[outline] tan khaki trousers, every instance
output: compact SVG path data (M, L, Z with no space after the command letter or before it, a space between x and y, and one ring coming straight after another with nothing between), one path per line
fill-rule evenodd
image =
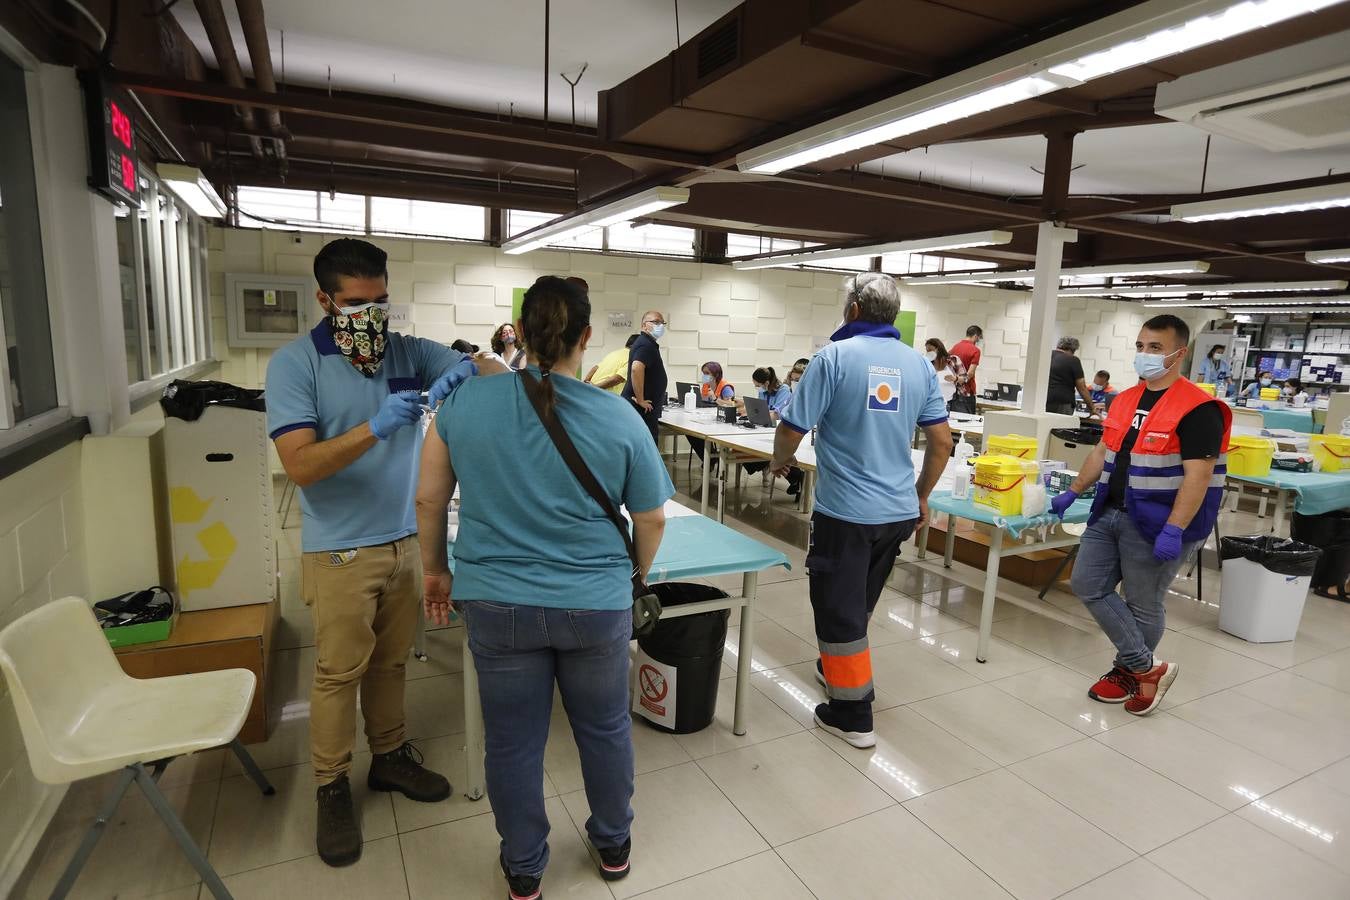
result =
M352 761L358 686L368 742L373 754L395 750L405 742L405 667L415 634L421 594L421 566L418 539L415 535L387 544L340 551L311 552L302 554L302 587L305 603L313 610L317 662L311 694L311 754L318 784L328 784L349 771Z

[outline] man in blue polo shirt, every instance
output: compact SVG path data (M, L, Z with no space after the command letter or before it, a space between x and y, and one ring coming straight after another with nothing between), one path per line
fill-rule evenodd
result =
M398 791L414 800L432 802L449 797L449 781L421 766L421 756L406 739L404 707L405 663L414 639L420 601L421 575L413 501L420 444L421 391L433 407L476 369L471 359L438 343L386 331L388 302L386 253L367 241L341 238L324 246L314 260L318 302L327 315L311 332L280 349L269 363L266 386L269 431L288 476L299 486L303 513L302 592L315 620L316 662L310 709L311 753L317 781L317 849L328 865L349 865L361 856L362 837L349 782L359 692L372 759L366 784L373 790Z
M794 454L806 432L817 427L816 451L818 478L806 566L819 650L818 677L825 686L830 702L816 706L815 721L819 727L858 748L875 746L871 705L874 697L867 631L869 619L902 545L927 518L927 498L939 479L953 448L946 411L933 365L902 341L893 324L901 303L895 280L880 273L865 273L848 281L843 325L813 359L782 415L775 436L773 470L781 475L795 462ZM911 455L911 441L916 425L924 429L926 444L923 470L917 479Z

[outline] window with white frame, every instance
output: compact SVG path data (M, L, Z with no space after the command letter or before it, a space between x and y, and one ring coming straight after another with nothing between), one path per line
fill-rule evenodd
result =
M245 227L313 231L367 233L366 200L365 195L340 193L332 194L321 191L249 186L240 186L238 190L239 224Z
M169 376L211 358L211 345L205 224L155 179L142 177L141 205L135 210L119 205L115 211L128 383L139 384Z
M607 228L607 249L633 252L692 257L694 253L695 230L691 228L653 224L620 224Z
M0 53L0 180L0 343L5 351L0 356L0 428L7 428L58 407L58 397L40 227L25 70Z
M819 243L815 243L755 234L727 233L727 258L734 258L771 253L781 253L821 246Z
M370 232L379 235L406 235L480 241L486 238L486 210L483 206L370 196Z

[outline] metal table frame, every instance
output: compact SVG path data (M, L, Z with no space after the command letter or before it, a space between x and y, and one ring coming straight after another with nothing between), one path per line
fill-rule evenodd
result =
M1067 534L1055 526L1058 536L1026 543L1017 541L1005 543L1005 532L1003 528L993 528L989 549L989 560L985 572L976 657L979 663L986 663L992 633L993 617L1001 560L1006 557L1022 555L1034 551L1072 547L1079 543L1079 536ZM945 513L948 517L943 563L945 568L951 568L956 539L955 519L967 518L940 506L943 497L934 496L929 499L930 517L919 532L918 560L926 559L928 539L932 517L935 512ZM974 523L981 520L969 519Z

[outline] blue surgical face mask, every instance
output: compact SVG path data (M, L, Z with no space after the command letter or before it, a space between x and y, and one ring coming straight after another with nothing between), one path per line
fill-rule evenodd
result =
M649 333L653 339L658 340L663 337L666 331L666 325L663 323L655 323L651 325Z
M1260 378L1260 383L1263 387L1267 387L1271 386L1272 382L1272 378Z
M712 384L713 380L712 376L705 373L701 375L701 382L706 385Z
M1137 352L1134 362L1134 366L1138 375L1145 380L1154 380L1164 376L1169 367L1167 357L1176 354L1152 354Z

